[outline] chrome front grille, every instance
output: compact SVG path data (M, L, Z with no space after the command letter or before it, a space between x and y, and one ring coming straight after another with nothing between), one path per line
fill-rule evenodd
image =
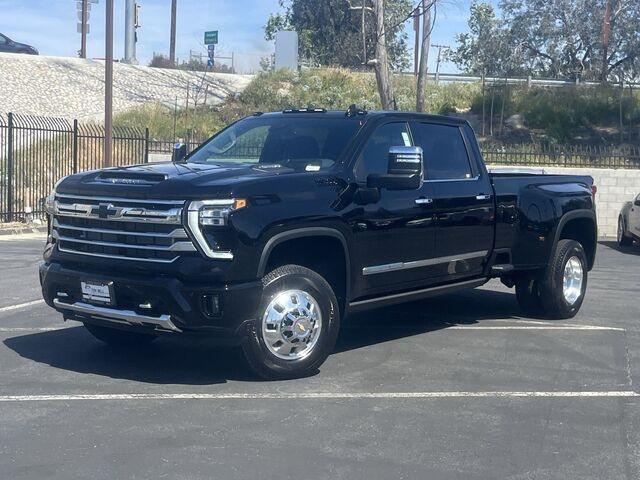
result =
M53 209L52 237L56 242L59 250L66 253L126 260L165 263L173 263L183 252L195 252L196 249L182 225L182 211L184 202L160 200L139 200L93 197L84 197L56 194Z

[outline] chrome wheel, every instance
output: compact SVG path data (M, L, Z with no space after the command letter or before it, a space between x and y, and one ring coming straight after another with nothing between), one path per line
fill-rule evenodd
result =
M572 256L565 265L563 279L563 295L566 302L570 305L575 304L582 294L582 287L584 278L583 265L580 259L576 256Z
M308 356L314 348L320 335L322 327L322 316L318 302L309 293L299 290L287 290L275 296L265 310L262 320L262 335L265 343L270 352L280 359L291 360L297 360Z

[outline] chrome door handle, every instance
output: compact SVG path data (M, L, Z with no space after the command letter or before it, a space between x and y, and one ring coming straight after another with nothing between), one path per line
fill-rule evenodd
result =
M480 194L475 196L476 200L486 200L490 198L491 197L490 195Z
M415 204L420 205L426 205L434 203L432 198L418 198L416 199L415 200Z

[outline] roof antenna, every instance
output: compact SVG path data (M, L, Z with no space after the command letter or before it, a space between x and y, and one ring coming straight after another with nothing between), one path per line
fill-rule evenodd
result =
M346 118L347 117L352 117L356 115L366 115L367 111L363 109L361 109L355 104L351 104L348 108L345 113Z

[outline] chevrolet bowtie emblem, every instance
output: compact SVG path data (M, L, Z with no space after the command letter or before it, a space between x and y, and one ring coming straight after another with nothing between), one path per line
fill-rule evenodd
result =
M115 207L111 204L102 203L92 208L92 215L95 215L102 219L106 219L111 216L114 216L118 213L118 209L114 208Z

